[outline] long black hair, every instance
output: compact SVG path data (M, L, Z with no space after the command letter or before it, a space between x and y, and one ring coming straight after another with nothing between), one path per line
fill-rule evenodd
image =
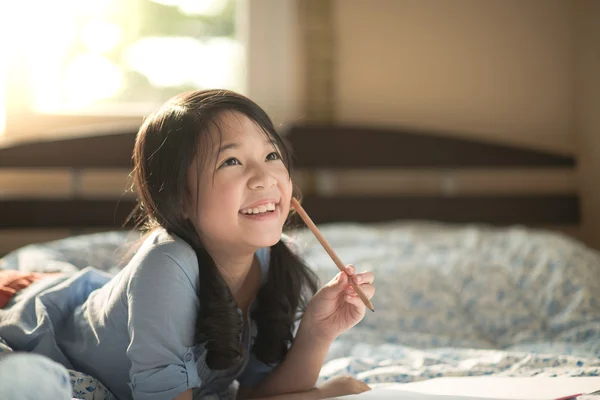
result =
M137 135L133 156L134 166L133 178L138 197L138 211L139 221L148 232L160 227L186 241L194 250L198 259L200 282L199 292L200 310L196 325L196 342L205 344L208 351L206 361L209 368L217 370L230 368L239 360L243 353L240 338L242 325L233 296L210 254L206 251L192 222L186 217L182 206L187 184L187 171L197 154L208 154L207 149L203 149L210 126L217 124L220 116L225 112L232 111L242 113L257 124L278 149L290 175L292 171L290 147L278 134L269 117L258 105L242 95L226 90L205 90L185 93L173 98L145 119ZM257 294L257 306L251 316L257 322L258 334L254 346L254 350L258 358L265 363L274 363L283 359L292 340L295 322L318 287L316 276L281 239L271 247L268 278Z

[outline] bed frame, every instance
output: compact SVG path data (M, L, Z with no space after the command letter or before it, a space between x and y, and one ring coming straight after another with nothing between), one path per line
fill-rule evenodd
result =
M410 129L388 129L369 127L336 125L332 126L303 124L289 127L284 133L294 149L298 180L304 193L303 202L307 211L317 223L340 221L373 222L399 219L444 221L461 223L478 222L503 225L515 224L556 226L560 225L577 226L580 222L579 198L577 192L522 194L505 193L486 195L461 194L453 191L450 182L446 190L404 194L393 178L386 183L388 191L336 191L337 174L342 173L349 177L379 170L391 176L393 172L420 171L462 171L487 169L500 170L521 169L570 170L575 168L575 157L501 144L490 143L432 132L420 132ZM125 127L108 131L102 129L78 135L73 134L32 141L0 142L0 172L12 169L69 169L76 189L79 173L87 169L116 170L131 169L131 155L136 133L135 129ZM69 198L43 198L28 196L0 197L0 229L67 228L75 231L83 229L119 229L136 203L133 197L117 196L113 198L82 196L75 191ZM368 177L363 182L372 183Z

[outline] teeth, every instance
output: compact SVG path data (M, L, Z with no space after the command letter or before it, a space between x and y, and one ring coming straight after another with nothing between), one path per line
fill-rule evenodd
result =
M241 210L242 214L255 214L264 213L268 211L274 211L276 207L275 203L268 203L264 204L254 208L250 208Z

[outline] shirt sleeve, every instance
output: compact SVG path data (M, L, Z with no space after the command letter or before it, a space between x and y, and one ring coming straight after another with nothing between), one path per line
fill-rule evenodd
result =
M195 326L199 308L199 302L196 291L198 277L197 270L197 260L192 251L179 243L172 242L158 245L150 250L140 261L129 282L127 295L128 309L128 328L130 339L127 355L131 362L129 377L133 398L149 400L173 399L186 390L201 386L194 351Z

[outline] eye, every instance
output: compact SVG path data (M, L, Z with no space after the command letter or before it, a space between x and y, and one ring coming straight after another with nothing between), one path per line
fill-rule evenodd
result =
M270 161L273 160L280 160L281 158L280 154L277 152L272 152L267 155L266 159Z
M241 165L241 162L236 158L232 157L227 159L219 166L221 167L226 166Z

